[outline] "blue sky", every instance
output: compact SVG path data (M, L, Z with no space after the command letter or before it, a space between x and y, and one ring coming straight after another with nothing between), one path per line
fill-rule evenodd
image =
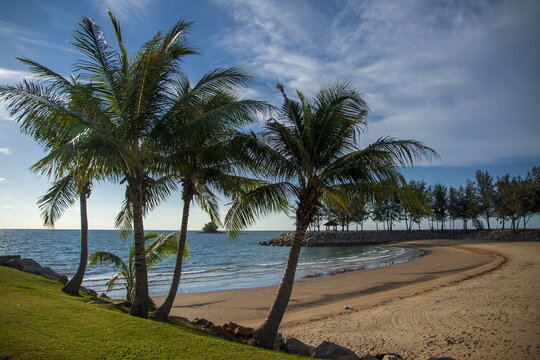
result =
M276 80L282 82L291 95L296 88L309 95L323 84L346 80L360 89L369 104L368 130L361 140L361 146L387 135L419 140L439 151L441 159L404 171L406 178L457 186L472 178L476 169L487 170L495 176L506 174L523 175L534 166L540 166L540 2L534 0L500 1L339 1L253 0L171 1L132 0L31 1L21 0L0 3L0 84L16 83L29 74L14 57L29 57L66 76L72 72L72 64L81 56L70 47L71 34L81 16L89 17L102 26L113 41L106 10L108 5L120 20L125 40L132 54L158 30L166 30L181 17L196 23L188 37L201 54L184 59L183 68L192 81L218 66L242 66L257 77L256 85L243 91L243 95L280 105L280 98L275 88ZM4 107L0 104L0 228L41 228L36 201L48 188L48 180L33 174L27 169L44 154L29 137L22 135ZM101 184L95 187L89 201L90 227L96 229L110 229L124 194L123 185ZM149 229L177 229L180 223L180 195L176 194L146 218L145 227ZM262 219L253 229L291 229L294 223L284 215ZM57 228L78 228L78 209L75 205L58 224ZM190 229L200 229L208 218L195 206L190 219ZM539 219L533 219L529 225L540 227Z

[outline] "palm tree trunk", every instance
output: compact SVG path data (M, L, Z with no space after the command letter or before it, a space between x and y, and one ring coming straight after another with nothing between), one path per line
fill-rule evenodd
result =
M135 257L135 297L130 311L130 315L146 318L148 317L149 302L148 281L147 269L145 251L145 246L144 231L142 209L142 184L135 184L132 188L132 184L130 184L132 194L131 199L133 210L133 223L134 235Z
M297 225L293 243L292 243L285 271L273 304L265 321L252 335L262 347L268 348L272 347L277 334L278 329L289 302L293 286L297 266L301 248L305 235L305 231L308 226L303 219L297 219Z
M62 291L71 294L78 294L81 284L83 280L87 264L88 254L88 230L87 207L87 192L85 187L85 191L80 195L80 207L81 229L81 241L80 260L78 268L75 274L68 283L63 286Z
M181 229L175 266L170 290L165 301L156 311L154 315L155 318L163 321L167 319L175 299L180 281L181 277L183 260L183 254L185 246L187 234L188 220L191 201L193 197L193 192L186 192L184 199Z

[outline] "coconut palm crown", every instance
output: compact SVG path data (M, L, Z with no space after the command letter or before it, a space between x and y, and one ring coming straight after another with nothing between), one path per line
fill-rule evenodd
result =
M368 192L382 181L401 181L400 166L412 165L415 160L436 156L435 151L414 140L397 140L389 137L381 138L364 148L358 148L358 138L365 126L368 108L358 91L349 85L344 83L328 86L318 91L311 100L297 90L298 101L291 100L286 94L281 84L276 85L283 96L284 103L277 116L266 121L263 132L246 134L241 145L253 167L252 171L269 179L268 184L238 196L233 203L225 219L226 228L234 234L253 223L255 219L270 212L282 210L286 202L295 213L296 228L285 271L273 304L263 325L253 333L261 346L271 348L290 298L300 251L306 230L322 201L345 204L345 198L359 191Z
M218 69L207 74L192 87L187 77L179 77L175 90L174 104L180 110L171 116L167 124L171 125L170 140L165 152L166 166L165 172L182 184L182 195L183 207L178 254L182 253L186 238L191 200L197 201L203 210L208 213L213 223L221 225L217 193L228 194L236 188L243 179L235 175L235 153L243 150L232 145L231 140L236 128L251 121L254 115L270 107L263 102L239 98L236 93L237 89L252 79L249 75L236 72L229 82L210 87L208 81L216 71L229 71ZM182 257L177 255L175 267L169 293L165 301L156 311L154 315L157 319L166 320L169 314L176 295L180 280L182 268Z

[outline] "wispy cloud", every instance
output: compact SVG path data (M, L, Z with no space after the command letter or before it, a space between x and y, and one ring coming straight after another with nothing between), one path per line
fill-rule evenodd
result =
M10 148L0 148L0 154L6 155L10 155L11 153Z
M339 80L349 81L363 90L371 109L368 139L373 141L380 136L391 135L396 137L417 139L435 148L443 156L440 164L453 165L492 162L498 159L525 156L540 156L540 105L535 98L540 92L540 76L535 61L540 53L540 4L534 0L457 2L451 6L428 1L401 2L397 1L301 2L252 0L216 1L228 9L236 22L217 41L259 77L270 83L277 78L288 87L311 93L324 83Z
M0 177L0 182L2 182L6 181L6 178L4 177Z
M67 43L64 45L59 44L59 42L45 38L42 34L23 28L18 25L8 22L0 20L0 37L3 37L9 40L12 40L29 45L45 47L50 49L54 49L64 51L72 52L74 51Z
M129 20L131 22L135 20L142 23L150 10L151 5L156 4L150 0L92 0L94 7L98 10L102 11L107 8L110 8L113 14L118 18L123 21Z

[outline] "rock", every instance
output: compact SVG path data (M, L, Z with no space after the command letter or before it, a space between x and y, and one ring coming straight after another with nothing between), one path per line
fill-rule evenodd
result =
M235 341L236 339L235 334L231 331L227 329L225 331L225 328L220 336L224 339L230 341Z
M351 350L331 342L327 341L323 341L320 345L315 348L315 357L325 359L337 359L341 356L346 355L353 355L356 357L355 353Z
M313 351L312 347L293 337L287 337L285 341L288 353L289 352L290 353L307 356L311 356Z
M370 354L369 353L362 356L358 356L358 354L357 352L357 356L359 357L360 360L379 360L376 357Z
M238 326L239 325L233 322L229 322L228 325L228 329L234 332L235 330Z
M69 280L67 276L65 275L60 275L58 280L62 283L65 284L67 284Z
M214 326L216 325L210 321L209 321L202 327L208 329L209 329Z
M24 272L36 275L40 275L39 269L40 271L41 267L38 267L30 264L28 265L23 265L22 271L24 271Z
M83 292L89 295L97 298L98 297L98 293L95 290L86 288L81 286L80 289Z
M54 275L58 278L60 275L53 270L52 268L48 267L41 267L39 270L39 275Z
M234 333L236 337L241 338L247 338L252 336L254 330L255 329L238 325L237 326L234 330Z
M209 330L216 335L221 335L224 331L224 330L221 326L217 326L213 325L208 327Z
M382 360L403 360L401 356L394 354L385 354L382 358Z
M21 255L3 255L1 256L0 257L0 266L6 266L7 261L12 260L19 260L21 259Z
M455 360L454 358L448 357L431 357L427 360Z
M13 258L15 259L11 259L7 261L6 260L5 266L13 268L18 270L22 270L22 266L21 261L20 259Z
M37 267L41 267L41 265L33 259L24 258L20 260L20 264L24 267L24 266L29 265Z
M108 297L105 293L101 293L100 295L99 293L99 298L103 298L110 299L110 297Z
M209 320L202 318L195 318L192 323L194 325L201 326L205 326L208 322L209 324Z

